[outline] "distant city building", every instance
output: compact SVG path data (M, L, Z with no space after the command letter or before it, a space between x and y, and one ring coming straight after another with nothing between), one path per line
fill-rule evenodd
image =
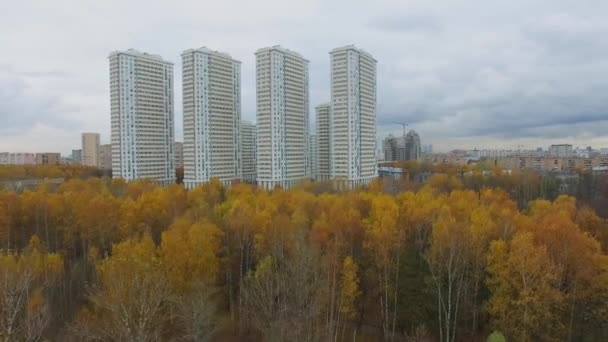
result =
M384 161L395 161L418 160L422 154L422 147L419 135L414 131L412 130L404 136L395 137L390 133L383 141Z
M183 143L181 142L175 142L174 145L174 164L176 168L183 168L184 166L184 162Z
M433 145L431 144L427 144L429 145L422 145L422 153L425 154L432 154L433 152Z
M9 163L9 157L10 153L8 152L0 152L0 165L8 165Z
M186 50L182 53L183 71L184 144L184 185L190 189L207 182L212 178L217 177L225 184L230 184L241 177L240 125L241 115L241 62L234 59L228 54L204 48Z
M43 153L36 153L35 157L36 163L36 164L40 165L51 164L60 164L61 162L61 157L60 153L56 153L47 152Z
M112 170L112 145L110 144L103 144L105 145L100 145L99 150L99 155L98 160L99 164L99 168L105 171Z
M36 155L33 153L9 153L8 156L8 165L31 165L36 164Z
M604 155L608 155L608 148L600 148L600 154Z
M378 170L379 176L388 178L399 179L403 177L404 172L402 168L392 167L379 167Z
M257 178L257 174L256 170L257 164L256 162L257 158L257 142L256 135L257 137L256 125L246 121L241 121L241 140L242 148L241 146L242 156L242 179L248 182L254 183Z
M414 130L410 130L407 134L405 138L406 148L406 160L418 160L421 155L421 143L419 135Z
M380 163L381 162L385 161L385 155L383 149L378 149L377 152L377 159Z
M549 149L548 155L550 156L557 157L569 157L573 155L573 148L571 144L559 144L555 145L551 145Z
M406 137L402 136L396 137L389 133L389 136L383 140L384 161L401 161L406 160Z
M98 167L99 161L98 162L100 139L100 135L97 133L82 133L82 155L81 159L83 165L87 166Z
M110 71L110 90L112 163L113 177L122 178L128 181L142 178L155 180L164 185L175 182L175 172L173 150L174 135L173 64L158 56L129 49L131 50L112 52L109 57Z
M547 156L543 157L527 156L513 156L509 157L503 157L494 159L492 164L499 166L504 169L529 169L541 172L560 172L573 173L579 170L585 170L589 171L608 166L608 156L600 156L591 158L573 157L559 157Z
M316 127L317 135L316 133L317 153L317 168L316 179L322 180L326 180L330 178L331 174L332 139L331 134L331 124L332 120L331 115L331 103L326 103L316 106Z
M277 46L263 48L256 51L257 142L257 184L266 189L271 189L277 186L289 188L307 178L308 163L307 159L308 151L307 146L309 118L309 61L296 52Z
M471 157L480 158L492 158L514 156L542 156L542 150L540 153L536 150L503 150L487 149L481 150L476 149L467 151L466 155Z
M318 179L318 144L317 135L311 134L309 137L308 151L309 179Z
M332 117L331 141L332 145L332 178L343 181L349 187L368 184L377 176L376 143L376 111L377 107L376 88L376 60L368 53L351 45L334 49L330 52Z
M82 150L80 149L75 149L77 150L72 150L71 157L71 159L72 163L77 164L82 164Z

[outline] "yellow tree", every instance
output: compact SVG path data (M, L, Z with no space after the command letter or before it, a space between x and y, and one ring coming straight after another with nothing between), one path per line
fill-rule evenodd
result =
M14 192L0 191L0 249L11 250L15 244L19 239L16 228L18 220L21 215L21 203L19 196Z
M0 339L5 341L20 340L36 341L40 340L51 318L46 299L43 295L43 291L57 281L63 273L63 261L60 255L45 252L37 236L33 236L24 252L20 254L0 253Z
M548 255L557 268L556 274L559 288L564 295L569 307L567 318L569 340L574 336L576 323L588 321L590 319L575 319L584 315L590 307L605 297L607 289L603 291L596 286L605 272L602 268L602 254L599 242L582 230L576 223L577 215L576 203L573 197L561 196L552 203L541 201L532 203L530 212L533 224L527 227L526 231L530 232L537 242L546 247Z
M127 240L118 244L114 245L112 256L101 261L97 269L98 285L92 289L90 297L92 306L83 310L74 328L79 335L86 339L124 341L154 341L161 340L171 319L170 310L172 301L171 290L155 245L150 237L146 236L141 240Z
M467 220L462 219L462 213L456 213L454 208L445 207L442 211L438 219L433 225L433 229L430 241L430 246L426 253L426 258L436 290L439 331L441 341L451 342L456 339L456 325L462 296L466 287L465 278L470 257L471 238Z
M162 234L161 253L162 263L166 270L170 283L179 292L189 291L196 283L204 283L208 285L214 285L220 272L220 263L219 254L221 246L222 231L213 224L209 223L197 223L193 224L186 219L180 219Z
M358 272L359 270L358 266L350 256L347 256L343 261L340 285L340 290L339 311L344 320L351 320L355 318L357 314L357 302L361 294ZM339 340L337 331L335 335L335 340ZM353 331L353 340L356 335Z
M360 245L364 233L359 212L352 204L351 199L347 196L325 195L318 197L315 215L316 219L313 224L310 233L310 241L323 252L323 257L326 270L325 283L327 287L323 293L325 297L323 301L327 311L327 324L330 336L337 337L339 331L342 314L340 310L340 276L344 263L344 258L360 251Z
M399 268L402 244L405 236L404 231L398 226L399 214L399 209L393 197L386 195L377 195L372 202L372 207L366 230L364 246L369 256L376 271L380 295L381 313L383 332L385 338L394 337L396 324L397 308L397 298L399 279Z
M534 341L563 337L563 324L560 318L563 308L564 298L558 287L558 269L552 262L545 247L534 243L534 239L531 233L517 233L512 241L508 243L502 240L498 240L492 243L488 255L488 275L487 284L492 294L487 305L490 314L494 325L513 339L519 341Z
M175 302L175 310L177 317L184 329L184 337L190 340L201 341L208 340L213 334L215 330L215 314L217 310L217 304L214 297L217 292L216 284L220 270L220 253L222 233L214 224L206 222L192 223L187 218L180 218L167 231L163 232L160 252L162 264L173 290Z
M242 314L242 300L240 283L244 277L251 269L255 263L254 252L254 236L256 227L257 207L259 192L254 192L253 187L245 184L237 184L229 189L227 193L227 200L222 205L221 209L223 220L225 248L225 264L228 298L230 305L232 318L236 319L236 313Z

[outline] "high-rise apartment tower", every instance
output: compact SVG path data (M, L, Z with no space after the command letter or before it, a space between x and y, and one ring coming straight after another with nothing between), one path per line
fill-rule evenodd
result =
M82 142L81 159L81 164L86 166L99 167L99 153L100 137L99 133L82 133L81 138Z
M344 183L350 187L367 184L377 176L376 143L376 60L368 53L352 45L334 49L330 52L331 76L332 128L331 134L332 140L332 178Z
M184 143L184 183L187 188L192 188L206 182L215 177L220 179L224 184L230 184L241 177L240 125L241 115L241 63L225 53L204 48L186 50L182 53L183 69Z
M317 147L317 180L328 180L331 175L331 150L332 144L331 129L332 125L331 110L331 103L324 103L316 107L316 127L317 135L316 133Z
M268 189L278 186L289 188L307 178L309 169L308 162L309 89L309 61L296 52L277 46L260 49L256 53L257 141L257 179L258 185Z
M241 149L242 153L242 179L248 182L256 182L256 159L257 161L256 153L257 149L256 142L256 125L246 121L241 122L241 141L242 145Z
M173 64L156 55L149 54L130 49L131 50L114 52L109 55L110 69L111 125L112 163L113 177L131 180L143 178L157 181L163 184L175 183L175 171L173 153L174 131L173 82Z

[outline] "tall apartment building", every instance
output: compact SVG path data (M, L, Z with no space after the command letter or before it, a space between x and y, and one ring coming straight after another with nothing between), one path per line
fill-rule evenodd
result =
M376 145L376 60L368 53L351 45L334 49L330 52L331 62L331 78L332 126L332 178L350 187L367 184L377 176Z
M242 148L241 146L242 156L242 180L249 182L255 182L257 178L257 161L256 163L257 157L257 136L256 125L246 121L242 121L241 126L241 140Z
M318 138L316 134L309 134L308 152L309 178L314 180L318 179L318 146L319 148L318 142Z
M316 136L317 142L317 172L316 179L321 180L328 180L331 175L331 148L332 144L331 129L332 125L331 110L331 103L324 103L316 106L316 128L317 132Z
M129 49L131 50L112 52L109 57L110 71L111 121L112 167L113 178L123 178L128 181L143 178L155 180L164 185L175 182L175 171L173 153L174 131L173 74L173 64L158 56Z
M174 160L175 158L174 164L176 168L183 168L184 166L183 142L175 142L174 145Z
M225 53L214 51L204 48L187 50L182 53L183 69L184 148L184 183L187 188L192 188L209 181L212 177L217 177L225 184L230 184L241 177L240 125L241 113L241 63Z
M98 160L100 169L105 171L112 170L112 145L110 144L103 144L105 145L100 145L99 150L99 155Z
M0 152L0 165L8 165L9 163L9 159L10 153L8 152Z
M32 153L9 153L8 158L8 164L11 165L31 165L36 164L36 154Z
M82 164L86 166L90 166L97 167L99 163L98 158L99 154L100 136L98 133L82 133Z
M53 164L60 164L61 162L61 157L60 153L44 152L46 153L36 153L35 157L36 163L36 164L40 165Z
M406 137L404 136L396 137L389 133L389 136L384 139L383 143L384 161L400 161L407 160L406 153Z
M309 61L296 52L277 46L256 50L256 88L257 110L257 179L258 185L267 189L271 189L277 185L286 188L292 187L307 178L308 167L307 152L309 116Z
M558 157L569 157L573 155L573 146L570 144L554 144L549 147L549 156Z
M418 160L421 155L421 143L419 135L414 130L410 130L407 134L405 138L406 154L406 160Z
M82 150L80 149L74 149L76 150L72 150L71 156L71 160L73 164L82 164Z

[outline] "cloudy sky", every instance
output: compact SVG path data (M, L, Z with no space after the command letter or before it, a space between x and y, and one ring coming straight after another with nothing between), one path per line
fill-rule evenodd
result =
M311 119L314 123L314 105L329 100L329 51L336 46L354 44L372 53L378 61L378 136L401 132L401 127L390 122L406 122L421 135L423 143L432 143L437 151L458 148L508 148L545 146L555 142L565 142L580 146L608 146L608 0L515 0L503 1L453 0L431 1L342 0L168 1L21 0L1 2L0 11L0 151L59 151L67 154L80 146L80 131L100 132L102 143L108 143L110 131L108 56L111 51L132 48L160 55L175 63L175 98L176 138L182 137L181 80L180 54L184 49L203 46L227 52L242 62L242 86L243 118L255 121L254 51L259 48L278 44L301 53L310 60Z

